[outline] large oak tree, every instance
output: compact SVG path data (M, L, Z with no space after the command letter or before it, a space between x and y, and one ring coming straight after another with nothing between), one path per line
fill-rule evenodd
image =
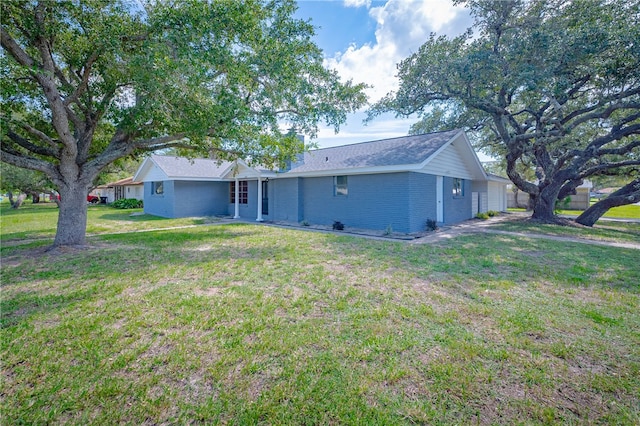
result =
M399 89L379 101L370 112L371 117L388 110L407 117L415 113L422 119L412 128L413 133L455 127L464 127L473 131L481 146L494 155L506 159L506 172L516 187L531 195L534 219L553 222L555 202L572 194L584 179L604 173L637 169L640 161L640 3L636 0L464 0L475 18L474 26L461 36L453 38L432 35L418 51L398 65ZM526 179L522 165L533 165L536 179Z
M321 50L311 40L314 30L310 23L293 18L296 6L294 0L236 0L131 2L122 0L18 0L1 3L2 162L43 172L53 181L62 197L54 246L84 244L87 218L86 195L95 178L108 164L127 155L169 148L193 149L225 159L243 158L267 164L288 158L305 148L298 139L279 131L282 125L313 137L320 121L336 128L346 120L346 113L364 105L363 86L341 81L336 72L325 69Z

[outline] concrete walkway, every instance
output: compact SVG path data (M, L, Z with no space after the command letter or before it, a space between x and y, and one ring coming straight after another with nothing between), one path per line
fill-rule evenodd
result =
M500 230L490 228L495 224L500 222L512 220L520 216L527 218L526 214L511 213L508 215L503 215L495 217L485 221L468 221L458 225L452 226L429 235L410 241L410 244L431 244L450 239L466 234L497 234L513 236L522 238L543 239L562 242L577 243L601 246L615 247L640 250L640 243L606 241L567 236L560 236Z

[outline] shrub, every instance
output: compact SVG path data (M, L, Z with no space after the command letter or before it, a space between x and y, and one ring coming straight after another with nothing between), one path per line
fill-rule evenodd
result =
M143 206L143 202L142 200L132 199L121 199L114 201L111 205L112 207L120 209L129 209L142 208Z
M393 229L390 223L386 228L383 233L383 235L387 235L387 236L392 234L393 233Z
M304 220L300 222L302 226L310 226L309 222L306 220Z
M479 219L485 220L489 219L489 214L484 212L480 213L477 213L475 217Z
M344 230L344 224L343 224L339 221L334 221L333 226L333 230Z
M568 196L561 200L556 200L555 204L554 213L556 214L560 214L562 209L563 210L567 210L568 209L571 202L571 198L572 197Z
M431 219L427 219L426 222L426 230L429 231L434 231L438 229L437 222L436 220Z
M489 217L492 217L497 216L501 213L500 212L492 210L490 210L486 212Z

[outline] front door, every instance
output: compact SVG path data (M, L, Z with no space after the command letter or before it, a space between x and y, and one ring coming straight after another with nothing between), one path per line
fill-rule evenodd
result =
M436 213L437 217L436 219L438 223L444 222L444 216L443 193L443 176L436 176Z
M262 214L264 215L268 215L268 180L267 182L266 180L261 182L262 186Z

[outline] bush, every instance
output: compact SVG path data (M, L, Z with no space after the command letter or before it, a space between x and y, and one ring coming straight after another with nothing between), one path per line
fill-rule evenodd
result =
M485 220L489 219L489 214L487 213L477 213L475 217L479 219Z
M571 198L572 197L568 196L561 200L556 200L555 204L554 213L556 214L560 214L562 210L566 210L568 209L571 202Z
M334 221L333 226L333 230L344 230L344 224L343 224L339 221Z
M500 212L492 210L490 210L486 212L489 217L494 217L499 215L500 213Z
M431 219L427 219L426 224L426 230L429 231L435 231L438 229L437 222L436 220Z
M121 199L114 201L111 205L112 207L120 209L129 209L142 208L143 206L143 202L142 200L132 199Z

